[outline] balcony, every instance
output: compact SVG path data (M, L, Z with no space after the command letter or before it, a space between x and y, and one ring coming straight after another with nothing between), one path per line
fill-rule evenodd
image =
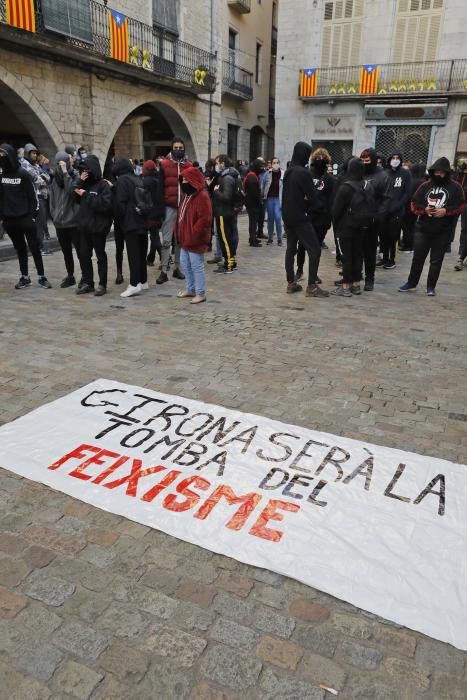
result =
M253 73L242 68L227 60L223 60L222 94L242 100L249 101L253 100Z
M251 9L251 0L227 0L228 6L233 10L241 14L245 14L250 13Z
M388 99L405 97L410 99L445 96L452 94L460 94L467 95L467 59L440 61L397 64L379 64L378 86L374 94L360 93L360 76L361 66L326 68L318 69L316 96L301 96L299 91L300 99L304 101L347 100L358 98L363 98L369 101L380 98Z
M39 56L70 65L94 70L97 75L115 77L151 85L156 85L191 93L214 93L216 84L216 55L179 40L174 36L128 17L129 62L121 62L110 57L110 34L109 11L105 6L95 0L89 0L89 9L75 25L70 24L66 7L54 9L53 13L46 11L46 6L42 9L41 2L37 2L36 19L36 33L25 32L3 23L0 24L0 41L3 47L29 54L33 57ZM5 0L0 0L0 15L6 16Z

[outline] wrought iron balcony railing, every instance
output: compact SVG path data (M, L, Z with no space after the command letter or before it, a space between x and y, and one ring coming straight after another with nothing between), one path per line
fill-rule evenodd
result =
M129 65L137 66L160 77L171 79L174 83L192 87L193 91L200 93L210 93L215 91L217 57L209 52L182 41L172 35L129 17L128 22L129 54ZM98 57L105 57L112 61L110 54L111 46L109 14L108 8L95 0L89 0L89 13L76 20L76 15L70 19L67 3L57 3L51 16L45 4L38 0L36 12L36 32L48 38L52 38L63 46L70 45ZM0 0L0 15L6 16L5 0ZM21 40L26 41L26 32Z
M250 13L251 9L251 0L227 0L228 6L234 10L242 14Z
M253 100L253 73L241 68L234 63L228 60L223 60L223 67L222 93L243 100Z
M317 82L316 95L300 97L305 100L327 97L350 98L361 95L365 97L380 96L386 98L408 95L413 97L419 94L430 94L467 93L467 59L397 64L382 64L378 66L378 79L376 92L371 95L360 93L360 76L361 66L322 68L317 70Z

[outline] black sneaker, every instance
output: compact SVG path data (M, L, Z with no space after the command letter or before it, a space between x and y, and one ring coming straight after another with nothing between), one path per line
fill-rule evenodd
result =
M373 291L374 289L374 281L368 280L366 280L365 283L364 287L364 291Z
M75 285L76 284L76 280L74 276L73 275L69 275L63 279L61 285L60 283L60 288L68 288Z
M258 241L256 242L248 244L252 247L262 247L262 243Z
M38 282L39 286L45 289L51 289L52 287L51 283L49 282L45 276L41 276L43 277L39 277Z
M212 271L215 273L220 274L225 274L226 270L227 269L223 266L220 266Z
M99 285L97 289L94 293L94 296L98 297L103 296L105 295L107 291L106 288L100 285Z
M78 289L80 289L85 283L83 278L81 276L81 278L78 284Z
M286 290L287 294L292 294L297 292L301 292L303 288L302 287L301 285L297 284L297 282L291 282L293 283L288 283L287 288Z
M89 285L85 283L84 283L76 290L76 294L79 295L94 293L94 288Z
M168 282L168 275L163 271L162 270L159 276L156 281L156 284L161 285L166 282Z
M321 249L323 250L327 250L329 249L326 243L323 242L321 245Z
M383 265L383 269L386 270L391 270L396 268L396 263L393 261L389 261Z
M15 289L21 289L31 285L32 284L31 280L29 276L21 276L19 280L15 285Z
M384 260L380 259L379 258L376 262L376 267L382 267L386 265L387 264Z
M273 245L273 240L268 240L266 244L266 245L270 246L268 245Z
M173 277L180 280L184 280L185 278L185 276L179 268L175 268L173 272Z

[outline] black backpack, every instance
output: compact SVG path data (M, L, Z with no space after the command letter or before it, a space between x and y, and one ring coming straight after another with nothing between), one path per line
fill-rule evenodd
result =
M373 223L377 209L377 205L375 199L373 187L370 182L363 183L347 181L345 184L349 186L353 191L351 202L347 210L347 217L346 222L348 227L354 229L363 229L371 227Z
M135 212L142 217L148 216L154 208L154 203L150 191L146 189L140 179L135 176L132 180L135 186L134 192L135 206Z
M237 176L235 179L235 186L233 200L233 209L235 213L241 212L245 204L246 196L244 186L241 177Z

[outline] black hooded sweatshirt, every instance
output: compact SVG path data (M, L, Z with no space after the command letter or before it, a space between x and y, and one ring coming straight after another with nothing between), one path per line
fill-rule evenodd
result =
M36 191L32 177L20 164L15 150L10 144L1 144L0 149L4 150L7 155L0 163L0 167L2 171L0 178L0 218L6 221L10 219L17 219L26 217L31 219L35 217L39 206Z
M115 219L120 225L124 233L147 233L147 228L145 218L136 212L135 187L142 187L142 180L135 175L133 163L127 158L120 158L116 162L112 170L112 174L116 181L114 188L114 215Z
M112 221L112 196L110 187L106 181L102 179L102 173L99 161L95 155L89 155L80 166L80 170L86 170L90 175L86 181L80 181L77 187L79 189L84 189L85 193L81 196L75 195L76 199L79 203L79 210L77 216L77 227L80 232L85 233L91 233L107 235L110 229Z
M460 215L464 209L465 203L463 188L451 178L451 167L448 159L443 157L435 162L429 170L430 179L422 183L414 195L411 204L412 213L418 216L421 233L434 234L447 234L452 232L453 217ZM425 208L429 206L446 209L446 216L439 218L427 215ZM436 182L434 174L437 170L446 172L446 176L441 183Z
M312 176L315 187L317 199L322 207L322 211L318 214L315 214L313 218L313 224L318 228L322 230L327 230L331 225L331 211L336 188L336 178L331 174L327 172L327 162L318 160L311 163L310 172Z
M352 233L352 229L345 227L345 217L347 212L350 207L355 192L354 183L360 183L362 191L366 188L365 175L365 167L363 162L358 158L352 158L348 163L346 173L346 179L339 188L335 197L332 210L332 215L334 228L340 236Z
M386 193L388 199L386 211L389 216L394 217L403 217L406 207L409 202L412 195L412 177L410 171L402 167L402 155L400 151L395 150L390 155L388 159ZM401 163L395 171L391 166L390 162L393 157L398 157Z
M262 205L260 178L260 174L264 165L263 161L259 159L255 159L252 164L251 170L250 171L245 178L244 182L245 196L245 205L247 209L260 209Z
M290 164L285 173L284 178L282 202L282 217L286 226L294 226L312 221L310 215L322 213L322 206L318 200L311 172L304 167L308 163L312 150L311 146L305 142L298 142L295 146Z

